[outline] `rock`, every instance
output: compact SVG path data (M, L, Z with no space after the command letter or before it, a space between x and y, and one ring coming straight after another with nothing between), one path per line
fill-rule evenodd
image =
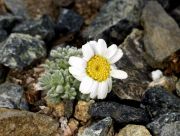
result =
M15 33L21 33L28 34L34 36L38 35L42 37L41 38L47 42L51 41L54 38L55 34L54 28L54 24L50 17L46 15L45 15L40 18L36 20L26 20L20 24L19 24L13 28L15 29L11 30Z
M70 129L72 134L75 134L78 129L79 123L78 121L72 118L71 118L68 123L68 125Z
M108 117L104 119L99 121L88 127L84 130L82 134L78 134L78 136L113 136L113 133L111 129L112 127L112 119L109 117Z
M70 5L75 1L73 0L54 0L54 3L59 6L62 7L66 7Z
M101 102L93 104L89 111L91 116L94 117L111 117L119 123L125 123L123 124L134 123L145 123L149 122L149 117L146 113L145 110L142 109L129 106L120 104L115 102Z
M14 136L51 136L49 135L53 136L58 133L57 132L59 125L58 121L57 121L52 118L51 117L35 113L28 112L26 111L10 110L0 109L0 134L3 136L13 135Z
M10 70L2 65L0 65L0 84L4 82L9 71Z
M55 114L57 117L61 117L65 116L65 107L63 102L59 103L58 104L54 106Z
M174 113L168 113L164 115L163 115L159 118L148 124L147 127L153 134L153 135L158 136L179 136L180 134L180 113L172 112Z
M76 104L75 110L74 117L79 120L83 122L87 122L90 118L91 117L88 112L92 103L90 102L82 101L78 101L77 106Z
M180 112L180 99L176 97L172 94L167 91L162 87L154 87L152 88L148 88L146 92L143 99L142 100L143 106L144 104L146 108L152 117L157 117L168 112Z
M180 79L179 79L176 84L176 92L179 97L180 97Z
M143 33L137 29L134 29L132 32L119 47L123 50L124 55L123 56L116 64L117 68L126 71L128 74L128 78L124 80L114 80L112 91L115 91L113 92L122 99L129 99L139 101L141 101L143 95L147 87L150 80L150 77L148 76L150 72L148 71L149 67L146 62L143 58L144 51L143 50L141 42L142 36Z
M97 0L99 1L95 0L75 0L74 7L75 5L75 11L76 11L84 18L84 22L86 26L87 25L89 26L92 21L93 21L95 17L99 12L100 8L103 6L106 1L107 0Z
M57 23L57 27L56 25L58 31L61 33L68 33L79 32L81 27L83 23L83 18L79 15L73 11L68 9L61 9L58 19Z
M173 76L169 77L165 76L162 76L162 77L156 80L151 82L149 85L149 87L162 86L163 87L168 91L172 93L172 92L176 90L176 82L177 78Z
M143 11L141 19L145 31L144 38L144 46L147 54L145 56L148 63L153 67L163 67L162 63L170 56L174 53L180 49L179 42L180 44L180 31L179 27L175 21L167 14L158 2L154 1L149 1L146 5Z
M54 111L54 115L60 117L64 116L64 117L68 118L72 116L73 112L74 101L72 100L65 100L61 101L61 102L56 104L52 103L49 103L49 101L46 101L46 102L48 106L49 107L53 109Z
M24 4L23 0L4 0L4 3L8 10L15 15L24 17L28 17L28 11L27 11L25 3Z
M0 0L0 15L5 14L7 12L4 4L4 0Z
M142 0L138 0L134 1L130 0L113 0L109 1L103 6L102 7L99 14L97 15L95 19L91 24L83 33L83 37L84 37L87 39L98 39L100 38L105 39L106 42L111 43L117 43L122 42L127 35L131 32L132 28L138 26L139 24L139 22L141 11L144 5L144 1Z
M8 34L5 30L1 29L0 30L0 42L4 41L8 36Z
M43 15L48 15L52 17L54 19L56 18L56 14L58 9L57 9L55 4L54 4L53 0L40 0L42 1L36 0L4 0L5 4L5 5L9 11L15 15L20 16L24 18L31 19L29 18L33 18L34 19Z
M7 40L0 44L0 63L8 67L12 68L23 69L23 68L28 66L37 60L46 56L46 50L44 46L44 42L38 39L39 38L31 37L30 35L24 34L12 33L8 38Z
M19 109L28 110L28 106L26 101L23 88L21 86L11 83L5 83L0 85L0 108L4 108Z
M121 129L117 136L151 136L150 132L143 126L141 125L130 125L132 124L128 125Z
M12 14L7 14L3 15L0 15L0 29L2 29L7 31L11 31L11 30L14 26L14 25L18 23L23 19L21 17L10 15Z
M170 13L173 18L175 19L179 26L180 26L180 6L179 6L176 8Z

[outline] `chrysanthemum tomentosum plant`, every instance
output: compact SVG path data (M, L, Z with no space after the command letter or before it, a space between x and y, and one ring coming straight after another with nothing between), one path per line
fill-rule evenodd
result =
M43 89L47 91L47 93L46 100L51 103L57 103L64 99L72 100L76 98L81 99L88 99L88 96L86 95L81 94L78 89L79 89L79 86L80 82L73 77L69 72L69 65L68 61L71 56L80 56L82 55L82 51L81 50L74 47L70 47L68 46L64 48L60 47L58 47L52 50L49 58L44 65L43 65L45 69L45 73L39 78L39 84Z

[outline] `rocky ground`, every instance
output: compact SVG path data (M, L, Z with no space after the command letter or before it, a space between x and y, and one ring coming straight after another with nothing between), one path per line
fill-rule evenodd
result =
M0 125L0 136L180 136L180 1L176 0L0 0ZM125 80L114 80L112 91L105 100L83 100L76 98L73 100L64 99L60 102L53 104L46 101L46 94L48 90L42 89L38 83L40 76L44 73L45 69L42 65L52 56L50 55L58 46L63 48L67 46L79 48L88 41L93 39L96 40L102 38L110 45L113 43L118 45L123 50L124 54L123 58L116 64L118 68L122 69L127 72L129 77ZM158 69L163 72L155 71Z

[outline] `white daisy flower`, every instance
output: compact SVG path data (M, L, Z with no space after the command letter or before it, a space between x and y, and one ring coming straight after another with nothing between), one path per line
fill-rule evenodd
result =
M118 46L114 44L107 48L107 44L106 43L103 39L99 39L98 42L94 41L87 42L86 44L82 46L82 50L83 56L82 58L73 56L69 58L69 63L71 66L69 67L69 71L77 80L81 81L80 87L79 90L84 94L90 94L90 97L93 99L97 97L99 99L104 99L111 90L112 88L112 76L113 78L122 79L126 79L128 76L126 72L121 70L117 69L114 63L116 63L123 55L123 53L121 49L117 47Z

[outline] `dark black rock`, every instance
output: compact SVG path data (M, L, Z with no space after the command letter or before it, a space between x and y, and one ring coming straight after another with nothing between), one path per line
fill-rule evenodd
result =
M22 69L30 65L37 60L38 60L46 56L46 49L43 41L39 40L39 39L26 34L22 34L12 33L8 38L7 40L1 43L0 44L0 63L10 68L13 68Z
M22 109L27 110L28 108L28 107L25 97L23 88L21 86L11 83L5 83L0 85L0 108L7 108L18 109Z
M3 66L4 65L0 65L0 83L3 83L5 81L7 74L9 70L8 68Z
M2 29L8 31L8 32L12 30L11 29L15 26L15 24L20 22L22 19L21 17L15 16L8 14L4 15L0 15L0 29Z
M9 11L15 15L22 16L22 17L26 17L27 18L28 17L28 13L26 12L28 12L26 6L24 2L24 0L4 0L4 3L6 7Z
M168 113L163 115L159 118L148 124L147 127L155 136L180 136L180 115L179 111L178 113L176 112L172 112L174 113Z
M66 7L72 4L75 0L53 0L56 5L62 7Z
M92 105L89 112L92 117L100 117L102 118L107 117L111 117L119 123L127 124L132 123L147 123L149 122L149 118L145 110L138 108L131 107L126 105L118 104L120 103L110 102L100 102Z
M171 16L175 19L179 26L180 28L180 6L178 7L171 12Z
M58 31L61 33L67 33L76 32L80 31L80 29L83 23L83 18L72 10L66 9L61 9L60 14L58 18L58 21L56 26Z
M162 87L155 87L147 89L147 90L145 94L143 99L142 100L143 106L144 104L146 108L153 118L154 117L158 117L168 112L180 112L180 99L175 96L172 94L171 94Z
M0 42L4 41L8 36L7 30L6 32L4 29L0 29Z
M140 15L144 5L144 0L110 0L101 8L100 12L92 23L83 33L83 37L84 37L87 39L97 39L102 38L106 40L106 42L111 43L116 43L123 42L124 38L130 33L133 27L137 27L139 25Z
M49 16L45 15L40 18L36 20L27 20L16 26L14 28L12 31L14 32L21 33L29 34L33 36L40 35L38 36L42 36L40 37L47 42L51 41L55 35L54 27L55 27L53 22Z

